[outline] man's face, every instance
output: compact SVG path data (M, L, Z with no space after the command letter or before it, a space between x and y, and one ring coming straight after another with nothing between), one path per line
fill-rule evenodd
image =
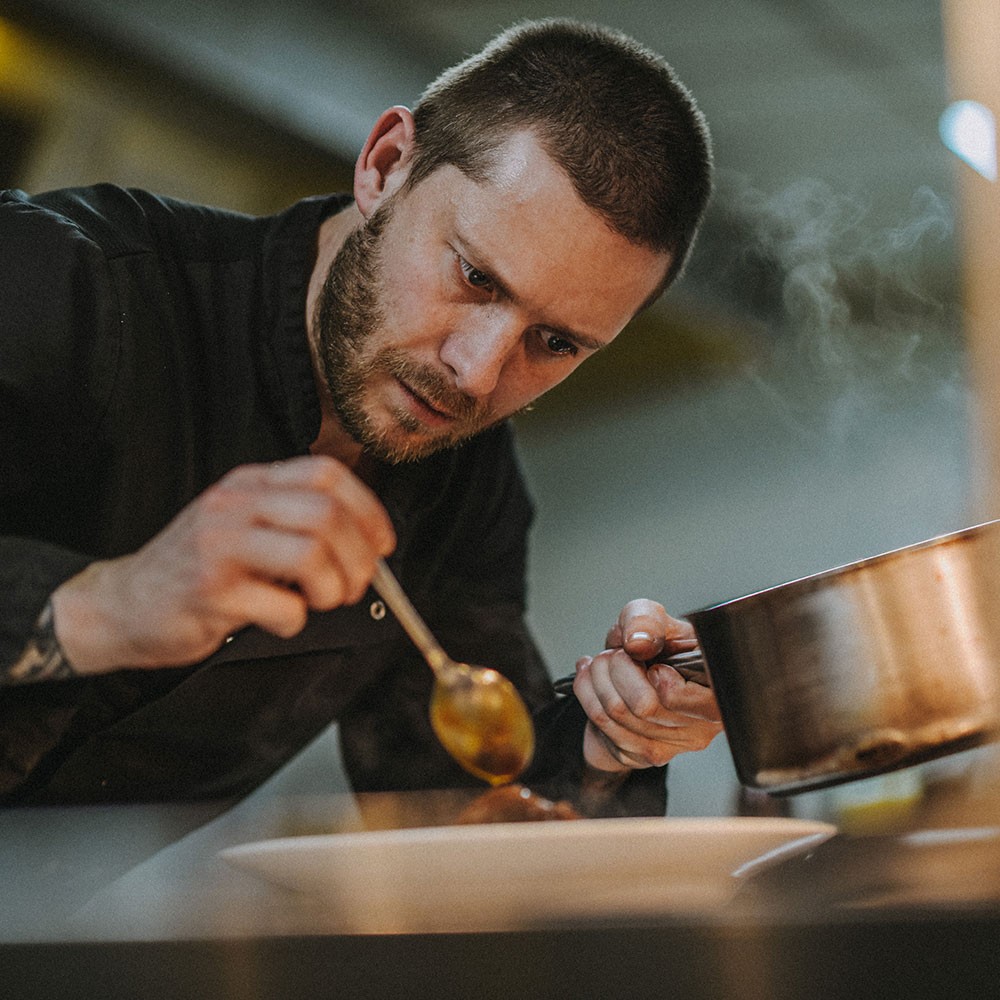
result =
M383 202L362 227L353 231L340 249L321 292L316 318L321 371L342 429L378 458L395 462L418 458L455 444L521 409L565 377L591 354L610 343L661 282L670 258L627 242L579 199L569 180L528 132L516 133L499 148L486 181L476 182L451 165L439 168L413 188L401 190Z

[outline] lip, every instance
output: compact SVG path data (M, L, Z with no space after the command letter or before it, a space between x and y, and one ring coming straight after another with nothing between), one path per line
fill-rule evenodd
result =
M398 383L404 397L407 401L411 410L424 423L436 426L444 426L452 424L456 419L454 415L437 408L408 385L397 378Z

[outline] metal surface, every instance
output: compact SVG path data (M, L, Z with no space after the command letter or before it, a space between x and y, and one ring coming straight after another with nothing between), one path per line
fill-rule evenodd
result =
M720 707L738 775L744 785L779 793L804 791L885 772L982 743L997 729L997 664L989 614L983 612L983 554L1000 536L1000 522L991 522L688 614L694 625Z

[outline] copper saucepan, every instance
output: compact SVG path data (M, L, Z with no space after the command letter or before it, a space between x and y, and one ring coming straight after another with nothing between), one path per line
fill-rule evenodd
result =
M993 521L690 613L717 700L740 782L778 794L799 792L879 774L974 746L993 738L998 727L997 696L1000 677L994 619L1000 619L1000 585L991 569L1000 551L1000 521ZM685 674L697 680L697 664L688 662Z

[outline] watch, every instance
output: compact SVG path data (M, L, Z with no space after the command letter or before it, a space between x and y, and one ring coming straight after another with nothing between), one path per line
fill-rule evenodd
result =
M13 685L37 681L66 679L75 676L76 672L65 656L55 631L51 600L46 603L35 624L33 630L21 655L14 663L6 667L0 666L0 686Z

